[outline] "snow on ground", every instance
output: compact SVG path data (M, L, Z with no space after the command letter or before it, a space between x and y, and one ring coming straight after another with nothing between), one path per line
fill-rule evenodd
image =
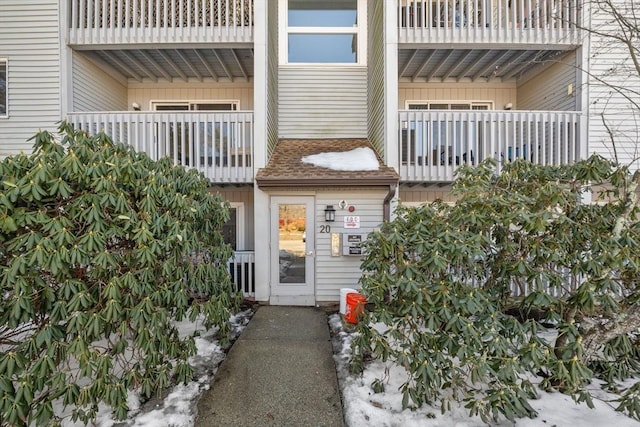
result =
M196 334L200 334L195 339L197 353L188 360L195 370L195 380L186 384L177 384L164 399L152 400L142 405L136 392L129 392L128 401L130 410L128 419L121 421L114 420L108 407L101 405L94 426L99 427L125 426L140 427L189 427L194 425L197 401L201 394L208 388L219 365L225 357L225 352L216 339L217 329L206 330L202 325L202 320L191 321L175 322L181 338ZM252 310L246 310L231 317L230 321L232 326L231 339L235 341L251 318ZM69 418L63 425L71 427L81 427L82 423L72 423ZM66 408L65 412L70 414L70 408Z
M370 171L379 169L379 162L373 150L367 147L362 147L344 152L331 152L323 153L302 157L301 162L333 170L344 171Z
M334 352L338 378L342 392L346 426L395 427L468 427L485 426L479 417L469 417L468 410L461 406L443 415L438 407L425 406L417 409L402 409L402 393L398 390L406 376L402 368L375 361L369 364L362 375L349 375L348 368L351 357L351 342L355 333L343 327L340 315L334 314L329 317L329 324L332 332ZM177 325L183 337L197 331L201 334L196 339L197 354L189 360L196 370L196 379L189 383L175 386L164 399L141 404L135 393L129 395L130 416L126 421L116 422L106 407L102 407L94 425L100 427L192 427L195 419L197 399L209 386L220 363L226 355L215 339L216 330L205 331L199 322L193 323L186 321ZM640 423L615 411L615 396L607 393L594 384L591 389L595 408L590 410L585 404L578 405L569 397L560 393L539 392L540 399L530 401L531 405L540 414L534 419L520 419L514 424L506 420L491 425L501 427L600 427L604 426L627 427L639 427ZM232 317L233 340L239 335L248 322L252 314L250 309ZM371 383L378 378L385 378L385 392L373 393ZM68 422L65 426L81 426Z
M416 409L402 409L402 394L399 388L406 378L406 374L403 368L375 361L367 365L362 375L353 376L348 373L348 367L351 357L351 342L354 334L344 328L339 315L330 315L329 322L333 337L333 343L339 382L343 393L343 403L346 425L351 426L394 427L466 427L487 425L478 417L470 417L467 409L462 406L452 408L452 411L442 415L439 407L427 406ZM570 397L560 393L550 393L539 391L539 399L530 401L531 406L539 413L538 417L533 419L520 419L514 424L506 420L492 425L496 426L535 427L546 426L564 427L568 426L591 427L613 426L618 427L638 427L640 423L620 413L615 411L614 395L607 394L594 384L592 388L595 409L590 409L584 404L577 405ZM372 381L386 377L384 393L374 393L371 387Z

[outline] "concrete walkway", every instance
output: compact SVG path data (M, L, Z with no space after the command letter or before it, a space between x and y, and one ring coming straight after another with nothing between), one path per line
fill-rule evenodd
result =
M343 415L326 313L320 309L301 307L260 306L241 335L232 347L216 374L211 388L202 397L198 404L198 413L195 427L229 426L344 426Z

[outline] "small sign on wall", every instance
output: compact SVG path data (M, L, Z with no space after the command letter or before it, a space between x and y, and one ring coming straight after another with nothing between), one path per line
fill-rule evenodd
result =
M362 244L367 238L367 234L351 234L345 233L342 238L343 242L343 255L348 256L361 256L365 254L364 248L362 248Z
M346 215L344 217L344 228L347 229L359 229L360 227L360 216Z
M332 233L331 236L331 256L334 257L340 256L342 255L341 250L341 234L339 233Z

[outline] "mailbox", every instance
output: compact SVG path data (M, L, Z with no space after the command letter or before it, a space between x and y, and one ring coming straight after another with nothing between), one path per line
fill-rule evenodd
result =
M366 241L367 237L367 233L359 233L355 234L349 233L343 233L342 240L343 246L343 250L342 252L343 256L361 256L365 255L365 251L361 244Z

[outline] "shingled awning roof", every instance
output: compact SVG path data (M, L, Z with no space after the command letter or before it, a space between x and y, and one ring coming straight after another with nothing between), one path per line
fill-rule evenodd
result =
M341 171L312 165L301 161L302 157L317 154L333 152L346 152L362 147L372 148L367 139L280 139L267 166L259 170L256 176L256 182L260 188L305 187L329 187L376 186L386 186L398 183L399 177L393 168L384 165L378 156L379 169L371 171Z

